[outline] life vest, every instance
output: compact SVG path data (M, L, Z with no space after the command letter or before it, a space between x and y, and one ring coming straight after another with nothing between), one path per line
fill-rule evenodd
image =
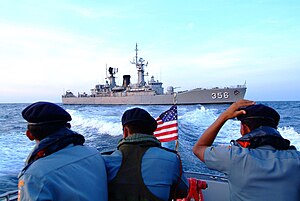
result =
M278 150L282 150L295 149L295 147L294 146L290 146L290 141L286 139L285 139L280 135L278 131L273 128L265 126L261 126L248 134L236 140L237 141L233 140L231 142L235 145L242 146L240 147L246 148L250 148L254 149L261 146L268 145Z
M147 187L143 181L141 170L141 164L143 156L147 150L151 147L161 147L155 143L149 142L145 142L143 143L135 143L123 144L118 148L122 153L122 163L118 172L115 178L111 180L108 185L108 196L110 201L160 201L160 199L155 196Z

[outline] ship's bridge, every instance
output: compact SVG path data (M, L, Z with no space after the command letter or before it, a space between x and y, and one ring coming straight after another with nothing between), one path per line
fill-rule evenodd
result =
M153 77L152 75L150 81L148 81L148 84L152 90L154 90L156 93L157 94L159 95L164 93L164 88L162 86L163 83L158 81L159 80L155 81L154 79L154 75Z

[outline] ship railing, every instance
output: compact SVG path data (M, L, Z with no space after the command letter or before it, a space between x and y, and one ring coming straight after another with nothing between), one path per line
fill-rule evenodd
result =
M18 190L12 190L14 191L9 191L5 193L0 195L0 201L17 201L18 197Z

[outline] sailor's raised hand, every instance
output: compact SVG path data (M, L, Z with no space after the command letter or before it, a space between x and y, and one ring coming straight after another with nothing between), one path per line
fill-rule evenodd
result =
M227 109L222 115L225 116L226 119L229 119L234 118L242 114L244 114L246 113L245 110L243 110L240 108L252 105L256 104L255 103L254 101L243 99L240 100L234 103L228 108Z

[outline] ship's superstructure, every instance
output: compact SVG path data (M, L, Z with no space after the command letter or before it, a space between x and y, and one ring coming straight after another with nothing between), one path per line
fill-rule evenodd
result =
M91 90L91 94L89 95L85 93L79 94L76 97L72 92L68 91L62 96L62 100L63 104L123 104L146 105L150 104L161 105L171 104L175 103L180 104L198 104L221 103L230 103L238 100L244 98L246 87L245 85L239 85L235 87L218 88L218 87L209 89L201 88L197 88L190 90L178 92L175 92L172 86L167 87L167 91L164 93L163 83L157 80L156 81L152 75L148 82L145 81L145 69L148 65L143 58L138 58L138 54L137 43L135 50L136 54L133 61L131 63L135 65L138 76L137 83L131 83L131 75L123 75L123 81L122 86L117 86L115 79L115 75L118 71L118 68L108 67L108 74L106 84L98 84Z

